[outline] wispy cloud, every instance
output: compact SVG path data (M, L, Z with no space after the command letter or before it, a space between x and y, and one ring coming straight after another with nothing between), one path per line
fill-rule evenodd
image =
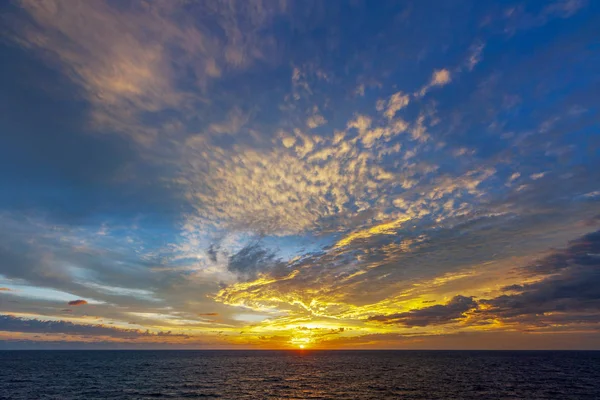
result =
M207 101L204 91L209 82L220 77L227 71L243 68L264 57L269 38L263 39L253 32L279 12L285 11L285 7L267 7L260 2L254 6L244 3L232 5L226 2L201 3L161 2L147 3L135 2L121 8L106 1L91 2L83 1L69 2L57 0L42 2L24 0L18 3L26 15L16 14L13 19L14 40L21 45L34 50L60 68L82 87L86 99L92 105L91 122L97 129L130 135L136 141L147 144L151 143L164 133L177 128L181 117L185 121L194 115L194 108ZM162 118L158 125L145 123L143 115L168 111L178 113L179 119ZM190 16L198 11L210 17L214 24L199 23ZM221 30L221 36L213 30L217 27ZM241 33L240 26L246 26L247 30ZM187 86L196 90L181 89Z

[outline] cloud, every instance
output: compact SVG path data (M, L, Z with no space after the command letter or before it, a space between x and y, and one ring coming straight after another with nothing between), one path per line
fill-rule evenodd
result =
M443 229L434 224L430 230L421 225L413 226L411 222L393 227L384 225L381 229L366 230L340 246L334 246L273 269L251 281L230 284L220 290L214 299L225 304L248 307L257 310L285 310L297 316L318 316L355 321L378 315L386 316L398 313L398 309L415 309L415 302L422 304L422 300L439 297L441 292L453 296L460 294L474 301L471 293L462 291L471 287L470 282L475 282L479 274L489 270L494 261L543 251L546 247L531 248L531 241L523 242L518 237L525 236L538 243L558 240L549 237L548 233L557 229L550 218L547 225L540 225L539 217L529 218L506 214L481 217L474 216L456 220ZM490 292L474 283L478 297ZM443 308L450 314L455 308ZM409 315L402 315L409 325ZM474 272L475 266L480 266L480 272ZM468 302L451 304L457 307ZM505 270L510 270L507 260ZM563 232L558 238L565 237ZM432 312L442 307L435 307Z
M357 115L355 119L349 121L347 125L348 129L354 128L357 129L360 134L364 134L370 127L372 123L372 119L369 116L365 115Z
M289 148L293 147L296 142L296 139L293 137L284 137L282 140L282 145L283 143L284 147Z
M555 15L562 18L569 18L581 9L587 4L587 0L558 0L548 5L543 9L542 14L544 17L551 16Z
M216 263L218 260L218 247L213 244L211 244L211 245L207 251L209 258L213 263Z
M402 92L398 92L390 96L387 104L387 108L385 110L384 114L389 120L393 119L396 113L408 105L410 101L410 96Z
M362 113L351 114L340 129L321 135L306 132L300 128L277 130L276 137L266 142L259 139L252 145L237 145L226 147L216 147L207 141L190 138L182 151L181 157L186 166L176 181L182 187L196 212L187 215L186 228L191 236L210 227L222 230L254 232L259 234L280 236L302 234L309 230L324 231L343 231L357 228L355 223L366 209L378 214L378 222L395 220L403 216L389 209L393 200L388 194L414 189L421 183L424 190L428 190L437 167L433 162L454 158L454 149L428 144L433 136L427 130L435 124L433 112L421 113L412 121L395 117L396 113L408 104L410 96L399 90L389 98L382 109L387 116L383 119ZM439 180L470 180L468 191L474 195L481 180L474 182L478 174L490 176L491 167L483 171L469 171L469 177L439 176ZM437 83L444 81L444 73L438 73ZM448 189L447 194L458 189L459 183Z
M115 338L132 339L160 335L153 333L132 329L124 329L100 325L91 325L77 324L67 321L59 321L21 318L8 315L0 315L0 331L31 333L56 334L78 335L107 336ZM164 331L159 334L166 335Z
M526 266L520 269L523 273L535 275L545 274L549 275L562 272L572 267L584 267L592 269L600 265L600 231L596 231L569 242L569 244L566 249L556 251L552 254L536 262Z
M481 42L476 42L478 43L473 44L470 49L470 54L466 62L466 65L470 72L471 71L472 71L477 64L482 60L482 55L484 47L485 49L485 44Z
M385 169L379 160L378 155L357 146L357 140L338 141L335 136L322 137L306 134L296 128L292 133L285 134L280 145L261 150L252 147L246 148L239 146L232 149L212 148L202 143L192 143L184 149L184 158L190 160L191 169L184 171L181 179L198 213L190 216L190 225L218 225L227 229L277 235L296 234L318 226L324 220L340 213L355 213L360 203L369 204L376 200L376 189L390 186L394 175ZM383 151L386 143L405 129L405 125L396 123L372 128L370 117L359 115L347 122L346 132L357 130L359 139L369 148L379 144ZM203 159L202 163L193 160Z
M186 342L178 342L174 343L169 336L160 336L149 340L139 341L127 340L123 341L109 340L63 340L57 339L53 340L27 339L8 339L0 341L0 349L7 350L58 350L62 349L67 350L163 350L167 349L196 350L209 347L213 348L236 349L230 344L225 344L221 341L214 341L210 342L198 340L189 340L189 338L181 337Z
M548 173L544 172L539 173L531 174L530 177L533 180L537 180L542 178Z
M248 123L250 119L249 115L238 108L234 108L228 112L226 117L224 121L214 122L208 125L207 132L218 135L225 135L223 134L235 135L239 133L244 126Z
M442 52L426 38L448 35L422 35L420 24L398 24L392 15L363 36L365 44L377 38L378 46L339 47L355 34L362 13L340 21L322 20L339 12L325 12L287 2L128 2L126 6L111 2L23 1L17 4L12 32L18 58L30 51L34 71L40 59L74 84L51 99L60 109L68 110L61 95L76 101L68 116L81 112L95 130L120 133L115 147L131 147L133 153L101 181L80 178L93 189L83 190L59 169L60 188L46 179L37 155L30 168L41 173L43 185L15 185L36 189L28 197L53 210L47 221L38 214L0 214L0 269L10 285L19 280L31 291L55 290L43 303L19 288L19 304L8 304L12 311L58 315L69 298L88 298L99 318L158 326L181 324L202 334L218 325L233 343L306 340L298 331L343 337L381 330L474 329L495 319L532 324L541 312L546 323L592 323L595 317L594 273L585 266L593 262L596 249L562 251L504 276L518 258L537 255L588 229L598 216L594 142L582 143L596 123L591 113L572 113L575 103L590 111L597 97L585 82L571 86L590 92L579 93L564 85L565 58L576 60L579 73L572 78L585 80L592 65L584 29L565 36L562 48L551 36L534 35L540 59L527 54L491 58L476 74L455 75L474 69L481 59L484 43L497 43L493 28L481 30L475 43L454 35ZM77 123L73 131L95 141L63 140L49 158L62 160L63 143L85 160L107 136L94 134ZM571 15L581 8L579 1L533 6L546 19ZM90 169L104 169L117 162L103 153ZM161 182L162 196L147 196L146 182ZM60 129L43 126L48 117L35 126L40 138ZM58 213L84 209L85 217L65 219ZM451 100L432 89L453 83ZM413 71L425 71L426 77L413 87ZM417 38L398 49L397 37ZM25 115L31 105L44 103L33 98L22 107ZM52 86L58 73L40 77ZM44 150L47 141L25 140ZM154 208L142 207L150 198L160 204ZM324 32L325 41L314 40L313 32ZM546 169L553 179L535 179ZM448 303L432 305L433 299L451 299ZM117 175L121 186L105 182ZM241 319L237 306L248 308ZM349 329L330 328L332 321Z
M160 277L149 273L151 267L156 265L153 256L145 260L135 254L136 243L125 240L120 236L97 236L97 227L85 227L73 226L57 220L50 221L42 218L23 218L18 215L5 215L0 216L1 223L0 237L4 245L0 247L0 267L3 276L20 281L24 284L49 289L56 289L50 295L65 303L71 298L93 300L95 304L121 301L147 303L151 294L155 301L158 297L147 289L156 286L164 287L168 285L170 280L164 275ZM22 296L35 296L35 290L32 294L21 289L18 293Z
M415 94L415 96L422 97L429 92L430 89L436 86L444 86L451 82L451 74L449 70L444 68L445 69L435 70L433 73L430 82L426 85L421 88L419 92Z
M508 21L504 31L510 34L514 34L519 30L525 30L540 27L557 18L565 19L571 17L588 5L588 0L557 0L552 2L548 2L540 9L533 12L523 5L507 9L505 15Z
M263 272L273 268L281 262L277 257L275 253L265 248L259 243L251 243L229 257L227 267L229 271L239 274L247 278L254 278L259 272Z
M430 83L431 86L443 86L447 84L451 81L450 72L446 69L440 69L442 70L438 70L434 71L432 79Z
M399 219L398 220L373 226L365 230L354 232L346 236L336 243L335 247L343 247L348 245L352 243L353 241L363 239L367 239L373 236L382 235L391 235L395 234L404 223L411 219L407 216Z
M458 295L453 298L445 305L438 305L412 310L408 312L399 313L387 315L380 315L369 317L368 321L382 322L388 324L401 324L409 327L418 326L425 326L447 324L463 318L465 313L478 307L477 302L471 297L466 297Z
M79 306L88 304L89 303L85 300L79 299L77 300L69 301L67 304L71 306Z
M481 312L484 317L497 318L520 323L524 326L548 323L565 324L598 321L600 310L600 230L570 242L567 248L556 251L536 262L516 270L527 278L535 278L535 282L503 287L504 291L509 293L490 299L484 299L479 302L486 306Z
M23 22L16 31L23 46L45 54L67 71L72 80L83 87L97 122L114 130L127 132L143 142L168 138L169 145L153 149L151 157L183 139L179 135L197 126L198 110L210 110L207 88L216 81L224 79L229 71L239 72L257 61L266 61L274 38L258 35L276 17L288 11L284 6L258 2L253 7L242 4L231 7L219 2L210 7L200 4L160 2L149 5L134 3L123 11L107 2L77 2L72 8L60 1L43 3L24 1L21 7L35 24ZM393 191L398 172L412 169L408 162L390 169L388 157L400 152L413 157L419 150L397 140L400 134L408 130L412 123L401 120L391 121L397 112L409 104L409 95L399 91L389 97L385 114L389 123L379 123L370 116L360 113L346 124L346 133L354 135L353 127L358 131L358 138L338 141L327 135L322 137L304 133L302 127L315 128L327 122L313 103L308 109L311 115L304 123L288 129L282 139L283 146L264 146L268 135L252 126L252 113L235 106L219 114L219 121L210 121L176 150L166 163L177 165L173 168L179 175L171 180L197 212L189 216L187 227L196 231L209 227L282 235L294 234L345 220L334 216L341 214L349 219L378 201L382 190ZM425 118L419 118L410 129L413 140L421 142L428 141ZM449 72L443 69L434 72L430 85L444 85L450 80ZM241 129L249 136L231 146L221 145L222 136L236 135ZM215 29L193 19L194 12L210 16L214 21ZM295 83L308 78L309 73L296 67L292 75ZM329 81L316 65L307 69L324 84ZM407 187L417 179L400 177ZM105 32L101 41L95 32Z
M159 117L161 112L170 111L186 119L193 113L193 109L206 101L202 92L209 82L218 79L228 71L243 69L264 56L269 41L251 33L285 10L284 4L273 4L274 8L258 2L252 5L241 3L232 5L225 2L198 3L170 2L132 2L129 7L119 7L107 1L90 2L53 0L42 2L25 0L18 3L24 13L13 15L13 40L22 46L33 50L50 63L61 69L84 90L86 98L92 106L90 123L97 129L122 133L146 145L157 139L160 134L177 125L177 120ZM157 116L159 123L145 124L144 115L151 113ZM200 13L210 19L211 24L204 24L191 16ZM183 90L184 85L198 90ZM247 28L242 36L240 25Z
M327 121L323 116L319 114L317 114L310 116L307 120L306 125L311 129L313 129L323 125L327 123Z

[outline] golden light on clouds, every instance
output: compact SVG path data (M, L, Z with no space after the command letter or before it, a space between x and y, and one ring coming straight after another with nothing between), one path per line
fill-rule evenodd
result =
M275 348L298 349L469 346L468 336L488 345L498 338L525 335L589 333L598 331L597 257L600 214L594 111L598 101L589 91L597 69L581 32L559 40L563 54L547 44L560 37L538 33L548 24L582 16L580 2L556 2L519 16L525 9L493 10L468 25L449 23L458 34L431 34L426 25L410 23L411 15L400 2L374 24L363 23L370 3L338 4L258 1L146 2L23 0L7 6L7 99L2 122L12 132L0 148L12 171L0 177L7 194L0 207L0 337L18 343L45 342L142 344L186 348ZM487 52L504 42L513 44L503 57ZM523 42L539 40L534 52L522 52ZM542 29L525 41L519 35ZM577 75L564 60L577 63Z

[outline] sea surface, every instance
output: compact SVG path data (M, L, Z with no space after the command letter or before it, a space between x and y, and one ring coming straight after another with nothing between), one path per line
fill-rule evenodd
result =
M90 351L0 351L0 399L182 399L205 398L238 399L600 399L600 352L421 351Z

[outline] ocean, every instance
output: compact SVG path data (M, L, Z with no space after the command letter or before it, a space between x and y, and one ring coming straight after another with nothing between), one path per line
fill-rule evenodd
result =
M186 399L201 398L240 399L600 399L600 352L567 351L292 351L0 351L0 399Z

